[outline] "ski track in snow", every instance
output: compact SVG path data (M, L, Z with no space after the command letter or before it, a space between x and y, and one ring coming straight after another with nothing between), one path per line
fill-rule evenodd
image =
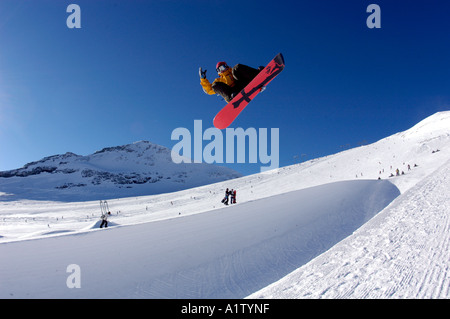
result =
M450 274L449 270L450 250L450 195L449 190L450 160L434 174L397 199L388 207L353 234L328 251L279 281L249 296L249 298L426 298L450 298Z

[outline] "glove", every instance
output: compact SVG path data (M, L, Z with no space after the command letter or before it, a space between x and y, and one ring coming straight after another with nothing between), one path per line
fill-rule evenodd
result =
M200 78L204 79L205 77L206 79L206 72L207 70L202 71L202 69L200 66L199 70L199 74Z

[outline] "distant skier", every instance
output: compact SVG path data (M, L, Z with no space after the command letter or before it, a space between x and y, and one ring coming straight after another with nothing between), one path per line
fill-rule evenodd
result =
M201 67L199 69L200 83L204 92L210 95L217 94L221 95L225 100L226 102L230 102L235 95L236 95L250 83L253 79L264 67L261 66L257 69L241 64L237 64L232 68L229 67L226 62L217 62L216 69L220 78L215 79L212 84L206 78L206 70L203 71Z
M112 214L109 212L105 214L102 214L101 218L102 220L100 227L101 228L103 228L104 225L106 229L108 226L108 217Z

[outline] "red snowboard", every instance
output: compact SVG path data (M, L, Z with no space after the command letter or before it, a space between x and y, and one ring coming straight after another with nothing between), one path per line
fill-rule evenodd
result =
M213 121L214 126L219 129L225 129L236 119L239 114L256 95L260 92L262 87L266 85L271 81L283 70L285 65L283 56L280 52L255 78L216 115Z

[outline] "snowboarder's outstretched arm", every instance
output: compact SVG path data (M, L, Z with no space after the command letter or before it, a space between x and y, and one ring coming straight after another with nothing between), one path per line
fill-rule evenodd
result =
M206 78L206 70L203 71L201 67L199 69L200 83L202 87L204 92L210 95L216 94L212 88L212 84Z
M204 72L200 66L199 71L199 75L201 79L205 79L206 78L206 74L207 70L204 70Z

